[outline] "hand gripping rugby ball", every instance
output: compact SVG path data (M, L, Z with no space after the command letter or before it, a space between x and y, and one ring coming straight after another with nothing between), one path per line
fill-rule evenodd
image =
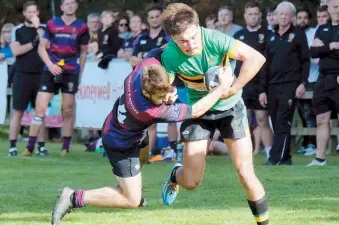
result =
M223 71L223 73L232 74L232 76L230 76L230 79L233 79L233 72L231 66L224 67L222 66L213 66L206 71L204 77L204 83L208 91L212 91L213 90L219 86L218 75L219 70L222 69Z

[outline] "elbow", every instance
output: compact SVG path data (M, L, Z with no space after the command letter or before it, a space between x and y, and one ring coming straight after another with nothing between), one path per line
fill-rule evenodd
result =
M18 56L18 52L12 50L12 54L15 58L16 57Z
M11 51L14 57L17 57L19 55L17 49L13 48L11 48Z
M250 62L251 64L255 62L256 63L259 65L259 63L261 68L265 63L266 62L266 58L259 52L253 49L252 54L248 54L250 55L247 57L246 56L246 61Z
M261 53L257 52L257 53L254 57L254 59L261 63L261 65L264 65L266 61L266 58Z

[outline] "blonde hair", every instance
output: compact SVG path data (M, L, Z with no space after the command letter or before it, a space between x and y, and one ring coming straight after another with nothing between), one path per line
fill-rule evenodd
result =
M6 43L5 44L4 33L7 32L11 32L14 27L15 26L11 23L8 23L4 24L1 30L0 39L1 48L5 47Z
M114 15L113 11L109 10L104 10L103 12L102 10L101 17L102 17L106 14L107 14L113 18L114 20Z

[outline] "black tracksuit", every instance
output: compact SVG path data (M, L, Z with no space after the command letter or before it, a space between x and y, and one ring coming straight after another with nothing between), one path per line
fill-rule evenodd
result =
M313 109L316 115L317 115L334 110L339 114L339 79L339 58L339 49L330 50L329 46L331 42L339 42L339 25L332 25L329 23L318 27L315 35L315 39L320 39L324 44L324 46L318 47L311 47L311 54L312 58L319 58L319 78L316 84L314 92L313 101Z
M310 63L310 55L306 35L302 29L291 26L282 36L278 32L279 26L270 34L265 51L266 62L263 69L260 77L261 91L266 93L268 98L268 108L272 121L274 133L273 145L270 154L269 161L273 164L287 164L291 163L290 146L290 137L291 127L295 105L296 88L302 83L306 84L309 75Z

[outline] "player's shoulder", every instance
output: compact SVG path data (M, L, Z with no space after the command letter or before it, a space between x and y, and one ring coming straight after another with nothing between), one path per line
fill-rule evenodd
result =
M172 38L167 44L165 48L164 48L162 53L161 56L163 58L169 59L175 57L178 53L178 48Z
M246 29L244 28L241 29L235 33L233 37L236 39L239 39L240 36L244 35Z
M151 49L153 50L149 51L145 58L146 59L150 58L154 58L161 62L161 56L164 51L164 49L162 48L154 48L156 49Z
M321 25L316 28L317 31L320 32L328 32L330 30L330 26L327 22L326 24Z
M12 29L15 29L15 32L18 33L23 32L25 30L26 26L23 25L25 24L21 24L17 26Z

